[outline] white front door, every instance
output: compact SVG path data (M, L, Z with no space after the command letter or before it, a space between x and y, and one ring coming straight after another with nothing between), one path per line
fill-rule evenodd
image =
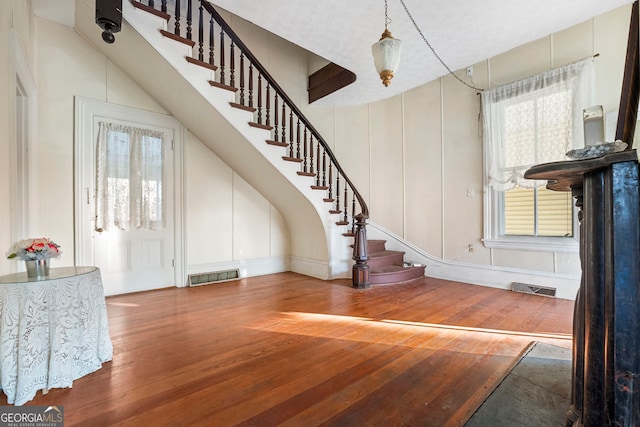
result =
M77 144L81 144L79 156L83 166L75 168L79 179L76 187L80 194L77 203L78 217L76 221L80 236L77 240L77 265L94 265L100 268L105 294L112 295L180 285L175 269L176 249L175 239L174 166L173 145L179 127L163 125L156 120L144 120L148 113L140 112L132 117L131 111L124 111L124 115L113 111L99 111L88 114L79 111L79 115L84 116L84 125L76 131ZM118 129L134 129L152 132L154 136L147 141L144 150L162 148L164 155L150 159L161 172L149 177L137 170L129 173L128 161L141 156L131 153L132 136ZM151 188L149 200L145 199L146 218L138 220L141 208L134 203L143 197L134 186ZM105 142L105 131L100 132L100 123L116 128L109 131L120 135L110 142ZM109 150L116 161L125 163L105 167L105 159L97 160Z

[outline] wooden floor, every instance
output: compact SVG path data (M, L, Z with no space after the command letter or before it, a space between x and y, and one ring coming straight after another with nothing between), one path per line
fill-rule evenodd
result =
M363 290L352 289L346 280L326 282L291 273L285 273L199 287L161 290L106 298L115 357L99 371L75 381L72 389L56 389L43 396L40 392L28 405L64 405L65 426L231 426L235 425L256 426L461 426L470 417L531 341L541 341L569 348L573 302L427 278L411 282ZM7 405L3 393L0 404Z

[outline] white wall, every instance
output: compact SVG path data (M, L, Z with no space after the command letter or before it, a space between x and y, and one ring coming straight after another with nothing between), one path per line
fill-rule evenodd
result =
M20 41L26 43L25 55L33 55L32 70L38 90L37 137L31 148L33 155L33 217L29 228L33 236L49 236L62 246L63 255L54 262L55 266L73 265L74 259L74 220L73 167L74 97L78 96L115 104L166 114L165 109L94 47L71 28L44 19L31 17L29 2L17 1L0 3L0 79L2 91L0 100L0 137L0 245L9 249L10 209L7 173L9 134L15 94L3 91L9 87L10 67L10 27L16 26ZM289 256L289 237L287 227L277 210L256 191L239 177L196 138L189 134L185 147L186 161L184 176L186 205L187 262L190 266L235 261ZM15 262L1 258L0 275L15 269Z
M283 258L289 256L289 243L287 227L279 212L261 195L198 140L189 133L186 154L187 222L187 258L192 271L205 271L213 264L231 264L235 261L270 258Z

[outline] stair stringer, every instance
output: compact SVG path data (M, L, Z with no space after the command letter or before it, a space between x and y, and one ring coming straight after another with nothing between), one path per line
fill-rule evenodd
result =
M581 278L574 275L477 264L446 260L432 255L419 248L402 238L377 224L370 222L367 228L368 239L375 240L385 240L387 249L405 252L405 261L419 263L426 266L425 276L503 289L511 289L512 283L516 282L538 284L557 288L556 297L566 299L575 299Z
M191 132L280 211L289 228L291 248L290 271L324 279L350 277L352 263L349 245L352 239L343 235L347 227L336 225L337 217L329 213L330 206L322 200L326 196L324 192L311 189L312 177L298 176L299 164L282 160L282 156L286 154L283 148L269 145L270 131L249 126L248 122L253 120L252 113L231 107L229 103L236 101L233 92L211 86L208 81L213 79L213 71L187 63L185 56L191 56L190 47L161 35L159 29L166 29L166 20L134 8L128 0L123 1L123 25L113 45L108 45L101 40L99 27L94 23L95 0L76 0L76 30L92 43L150 94Z

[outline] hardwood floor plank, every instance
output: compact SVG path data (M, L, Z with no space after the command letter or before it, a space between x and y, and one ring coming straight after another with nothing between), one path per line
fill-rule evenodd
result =
M75 381L73 389L54 389L44 396L40 393L28 405L64 405L66 426L158 425L185 426L353 425L382 426L407 425L462 426L533 339L570 348L573 302L428 278L402 284L359 290L351 288L349 280L322 281L292 273L283 273L193 288L171 288L106 298L115 358L98 371ZM7 404L3 394L0 404Z

